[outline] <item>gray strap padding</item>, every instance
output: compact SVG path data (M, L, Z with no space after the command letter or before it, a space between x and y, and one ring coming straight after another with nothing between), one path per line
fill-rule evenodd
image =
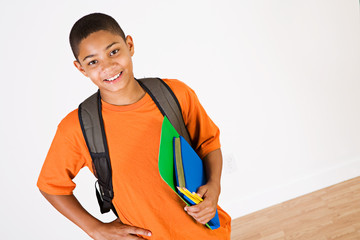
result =
M159 104L163 111L162 113L166 115L169 120L180 135L184 137L187 142L191 145L191 140L184 122L182 114L180 105L175 95L169 86L162 80L158 78L144 78L142 79L138 79L146 88L145 89L154 100L157 105Z
M82 125L84 136L88 146L90 153L104 153L105 151L99 115L98 96L99 93L97 92L85 100L79 107L79 116L82 121Z

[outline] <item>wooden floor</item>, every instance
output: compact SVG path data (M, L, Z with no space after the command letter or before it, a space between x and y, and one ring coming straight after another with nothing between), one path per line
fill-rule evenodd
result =
M233 220L232 225L232 240L306 240L360 240L360 177L352 179L288 201Z

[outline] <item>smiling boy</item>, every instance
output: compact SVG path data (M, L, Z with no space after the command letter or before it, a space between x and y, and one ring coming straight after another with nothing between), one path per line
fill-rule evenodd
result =
M38 186L42 194L56 209L86 232L92 238L97 240L110 239L182 239L230 239L231 219L217 204L220 191L220 181L222 165L222 159L219 140L219 130L207 115L198 100L193 90L179 80L163 79L174 92L180 104L184 121L196 151L203 160L208 178L206 184L198 189L198 193L204 200L201 204L183 209L185 205L160 177L157 164L161 129L163 117L153 101L134 78L132 60L134 52L134 44L131 36L126 36L113 18L104 14L94 13L79 19L74 25L70 34L70 43L75 57L74 66L99 88L102 102L102 111L112 168L114 196L113 204L120 218L110 223L104 223L93 217L82 207L73 194L75 184L72 180L82 167L86 166L92 171L92 161L80 128L77 109L68 114L60 123L38 179ZM204 226L215 214L217 208L221 225L217 230L210 230Z

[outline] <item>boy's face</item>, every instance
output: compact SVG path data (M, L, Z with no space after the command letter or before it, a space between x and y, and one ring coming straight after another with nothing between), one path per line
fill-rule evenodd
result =
M129 82L134 80L132 60L131 58L134 53L134 46L131 36L126 36L126 43L122 37L105 30L99 31L91 34L80 42L79 49L78 61L74 61L74 64L80 72L91 79L95 85L97 85L102 94L109 94L114 93L125 88Z

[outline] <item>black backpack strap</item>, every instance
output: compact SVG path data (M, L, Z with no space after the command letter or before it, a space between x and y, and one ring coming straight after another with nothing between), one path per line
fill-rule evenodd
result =
M187 129L184 122L182 114L181 107L174 93L171 89L162 79L158 78L143 78L141 79L137 79L139 83L142 87L151 97L159 109L162 114L167 117L179 134L184 137L187 142L191 145L191 140Z
M114 196L112 180L112 172L110 159L102 115L101 101L100 92L98 91L79 105L78 112L81 128L92 159L94 173L98 180L99 190L96 186L96 194L100 208L101 213L109 212L111 208L118 217L112 202ZM144 90L149 94L163 115L167 117L179 134L182 136L191 144L191 140L183 119L181 107L175 95L169 86L160 78L145 78L143 79L136 79Z
M113 196L114 196L112 184L112 176L111 165L106 137L104 127L101 108L101 100L99 91L98 91L79 105L78 111L79 119L82 131L88 148L92 159L94 173L98 180L99 190L96 187L96 193L100 208L101 213L109 212L110 208L114 210L112 203ZM117 215L116 211L113 212Z

